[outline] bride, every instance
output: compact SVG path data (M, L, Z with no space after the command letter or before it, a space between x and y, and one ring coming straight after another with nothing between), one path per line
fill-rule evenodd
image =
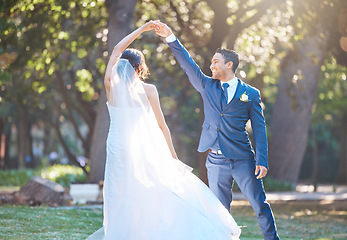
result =
M110 126L107 141L107 155L103 193L104 199L104 214L103 227L87 238L89 240L97 239L112 240L217 240L238 239L241 231L228 211L219 201L212 191L191 172L191 168L178 160L172 143L171 136L160 107L158 93L154 85L147 84L140 80L145 78L148 74L143 54L139 51L134 49L125 49L142 33L156 28L156 21L150 21L121 40L114 48L106 68L104 83L106 88L110 118Z

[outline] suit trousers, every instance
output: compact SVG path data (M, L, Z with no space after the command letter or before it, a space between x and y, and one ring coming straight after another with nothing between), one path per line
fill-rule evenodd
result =
M229 210L232 199L232 188L234 180L236 181L241 191L245 195L256 214L258 222L263 234L264 239L271 240L279 239L273 214L269 204L266 201L265 193L261 179L256 179L255 172L255 160L245 160L247 159L237 160L229 159L220 153L220 155L210 152L209 153L206 162L209 186L225 207Z

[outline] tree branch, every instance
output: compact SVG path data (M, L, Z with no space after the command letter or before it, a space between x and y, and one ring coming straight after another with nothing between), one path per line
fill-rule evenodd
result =
M228 46L229 48L233 48L237 39L239 35L242 31L258 21L263 16L266 11L274 5L280 5L286 1L284 0L269 0L267 1L263 1L254 6L249 7L238 10L235 14L236 14L236 21L233 25L229 27L230 29L228 33L227 42L229 43ZM240 22L240 19L249 11L254 10L254 8L258 10L256 14L242 22Z
M78 161L77 160L76 156L69 150L69 148L65 142L62 135L60 131L60 128L59 121L56 121L53 125L54 129L55 129L59 139L61 143L63 148L69 159L72 159L78 166L82 168L84 172L88 175L88 173L85 167L80 165Z
M60 92L67 103L66 106L70 121L72 124L75 130L75 132L77 136L81 141L84 149L86 150L89 149L88 142L83 137L75 120L72 111L69 96L64 85L62 77L60 71L56 71L57 80L58 86L58 90L59 88Z
M65 142L61 133L60 130L59 120L57 120L54 122L53 123L52 119L48 118L46 114L45 114L40 111L35 112L37 113L42 117L40 118L45 119L45 122L49 124L53 127L57 134L60 142L61 143L65 153L67 154L68 158L72 160L77 166L81 167L83 171L87 174L89 174L88 173L85 167L82 167L77 160L76 156L71 152L69 148Z
M176 6L174 4L172 0L169 1L170 6L174 11L176 14L177 21L179 26L180 26L181 31L177 31L178 36L179 35L182 35L183 29L187 28L186 27L184 21L181 17L181 15L178 10Z
M86 102L82 100L81 95L81 93L74 87L71 88L75 91L75 95L77 99L80 103L80 105L78 106L72 102L70 101L69 103L74 110L80 114L80 115L84 120L87 124L89 128L89 130L93 129L95 121L95 112L89 105L89 103L87 103L88 106L84 106L86 105ZM73 80L74 83L75 81L74 71L69 71L69 74ZM80 106L81 104L83 107L82 109Z

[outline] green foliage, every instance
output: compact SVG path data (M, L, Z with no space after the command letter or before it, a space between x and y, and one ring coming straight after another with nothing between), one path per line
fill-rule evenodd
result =
M20 1L1 1L0 6L0 32L1 36L0 47L0 85L0 103L4 102L12 104L17 108L7 116L6 123L12 124L9 118L15 123L17 122L17 112L22 108L27 109L29 126L42 121L46 127L58 125L57 131L61 130L59 126L68 123L84 124L89 127L93 126L92 119L103 80L102 76L106 63L101 63L100 59L105 62L104 52L106 48L106 39L102 33L106 27L107 19L104 1L45 1L41 0L29 1ZM90 146L88 132L84 139L79 139L85 143L79 145L84 146L83 154L88 155ZM69 149L72 155L79 155L74 149ZM85 106L82 112L81 105ZM75 136L80 133L74 132ZM62 134L65 139L66 134Z
M46 178L50 180L60 184L65 187L69 187L71 183L76 182L85 182L87 181L87 177L86 175L81 168L75 166L69 165L54 165L45 169L41 170L41 174L40 172L41 177Z
M54 165L49 167L38 170L32 170L28 169L24 170L0 170L0 186L22 186L33 176L40 176L60 184L65 187L69 187L71 183L76 182L87 182L87 177L81 168L75 166L67 165Z
M36 171L31 170L27 169L22 169L24 170L0 170L0 186L22 186L33 176L38 175L40 174Z
M281 181L270 177L266 177L263 179L263 183L265 191L270 192L276 192L291 191L295 191L295 185L289 182Z

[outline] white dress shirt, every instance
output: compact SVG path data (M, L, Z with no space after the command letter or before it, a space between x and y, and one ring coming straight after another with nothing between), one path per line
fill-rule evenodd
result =
M173 33L164 39L167 41L165 42L169 43L175 41L176 39L175 35Z

